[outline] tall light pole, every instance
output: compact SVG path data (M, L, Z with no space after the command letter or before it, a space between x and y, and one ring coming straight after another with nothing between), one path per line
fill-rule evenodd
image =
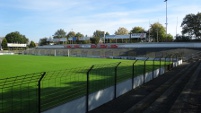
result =
M166 2L166 24L165 22L166 26L166 42L167 40L167 23L168 25L167 20L167 0L163 1Z
M150 27L149 30L148 42L152 42L150 40Z

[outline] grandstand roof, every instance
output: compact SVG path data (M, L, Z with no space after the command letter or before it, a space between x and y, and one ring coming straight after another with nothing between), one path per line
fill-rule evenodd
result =
M82 37L80 38L78 39L80 40L90 40L90 37Z
M126 39L130 38L130 35L106 35L105 38L108 39Z
M146 33L132 33L130 37L130 34L124 35L106 35L105 38L108 39L123 39L136 38L146 38Z
M68 40L65 38L54 38L53 40L54 42L58 42L63 41L61 42L66 41Z
M90 40L90 37L82 37L80 38L79 39L79 40L83 41L86 40ZM69 40L69 41L78 39L76 37L71 37L67 39Z

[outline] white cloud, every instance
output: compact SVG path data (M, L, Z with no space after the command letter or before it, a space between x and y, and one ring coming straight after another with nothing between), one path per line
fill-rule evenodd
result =
M149 29L149 20L151 24L158 21L165 26L165 4L163 1L159 2L158 0L148 1L150 0L114 0L63 0L5 0L7 1L1 0L0 9L0 22L3 27L0 30L3 31L3 35L13 31L19 31L23 33L28 37L32 38L31 40L39 41L39 38L52 36L56 30L61 28L66 30L68 32L73 29L74 31L84 33L82 34L92 35L95 30L102 30L110 32L112 34L120 27L124 27L130 30L136 26L140 26ZM180 0L174 1L168 0L168 32L175 36L176 32L177 19L178 17L178 34L181 30L180 25L182 20L186 14L192 13L196 13L200 10L201 4L201 0L193 0L189 1L185 0Z

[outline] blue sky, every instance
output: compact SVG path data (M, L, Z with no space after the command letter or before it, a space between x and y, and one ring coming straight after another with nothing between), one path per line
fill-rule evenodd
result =
M162 0L0 0L0 37L3 37L7 34L11 32L18 31L25 36L31 40L38 42L40 38L49 37L53 35L58 29L63 29L67 32L72 31L79 32L85 35L91 36L95 30L102 30L108 32L112 34L120 27L124 27L130 31L134 26L140 26L147 30L151 24L159 21L165 28L166 14L166 3ZM186 14L192 13L196 14L201 11L201 0L168 0L168 32L175 36L176 32L180 34L181 29L180 25L182 21Z

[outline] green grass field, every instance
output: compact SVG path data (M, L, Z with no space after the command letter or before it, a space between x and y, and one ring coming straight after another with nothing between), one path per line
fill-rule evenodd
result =
M106 64L115 63L123 61L127 61L129 60L115 59L107 59L91 58L87 58L69 57L63 57L45 56L39 56L21 55L4 55L0 56L0 78L10 77L20 75L28 74L38 72L43 72L57 70L65 69L82 67L86 67L91 68L89 67L95 64Z
M11 112L15 109L15 113L28 112L33 113L37 112L37 108L31 108L38 105L38 81L41 76L40 72L46 72L45 76L41 82L41 107L42 111L46 110L53 107L77 98L86 95L86 88L87 72L92 65L94 65L93 69L89 72L89 83L90 81L89 92L91 93L98 90L114 85L115 67L120 61L121 63L116 70L117 74L117 82L119 82L132 78L133 72L133 64L136 60L111 59L89 58L67 57L41 56L19 55L10 55L4 56L0 56L0 78L1 82L0 83L1 95L2 101L0 101L0 112L4 113ZM144 61L137 61L135 65L134 75L137 76L144 73ZM153 66L153 61L146 61L146 72L152 71L154 69L159 68L160 64L157 60L154 63L154 68ZM164 65L164 62L161 62L161 65ZM34 72L36 74L30 74ZM24 76L18 76L22 74ZM10 79L4 79L8 77ZM32 109L32 112L29 110Z

